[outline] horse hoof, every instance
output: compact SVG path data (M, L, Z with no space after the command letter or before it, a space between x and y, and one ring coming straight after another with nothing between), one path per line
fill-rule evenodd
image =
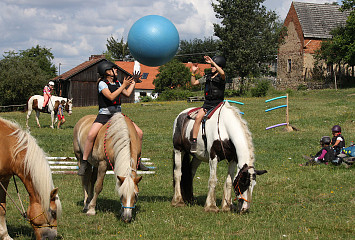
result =
M90 216L94 216L96 213L97 212L93 209L89 209L86 213L86 215Z
M177 207L183 207L187 205L182 201L177 201L179 202L172 201L171 205L172 203L172 206Z
M226 205L227 206L222 207L222 210L220 211L225 212L230 212L231 211L231 207Z
M219 212L219 208L216 206L209 206L211 207L206 207L204 208L205 212L211 212L218 213Z

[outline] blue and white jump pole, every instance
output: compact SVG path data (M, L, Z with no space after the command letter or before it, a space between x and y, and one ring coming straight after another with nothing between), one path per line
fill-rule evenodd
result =
M286 129L287 131L291 131L293 130L291 126L290 128L289 121L289 111L288 94L284 95L286 96L282 96L266 100L265 103L267 103L276 100L285 98L286 99L286 103L285 105L281 105L265 110L265 112L269 112L280 108L286 108L286 122L270 126L265 129L266 130L268 130L277 127L281 126L285 126L286 124Z

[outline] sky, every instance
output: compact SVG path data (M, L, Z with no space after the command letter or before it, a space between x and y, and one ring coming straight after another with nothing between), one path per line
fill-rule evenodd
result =
M179 32L180 40L188 40L196 38L202 39L213 36L213 23L219 23L211 6L211 0L91 0L0 0L0 46L1 58L8 50L17 52L31 48L37 45L50 49L54 56L53 63L63 73L88 60L91 55L102 54L106 49L107 39L112 36L116 39L126 41L130 27L140 18L147 15L161 15L173 22ZM292 0L265 0L263 4L270 10L274 11L284 20L290 7ZM337 0L297 0L298 2L331 3Z

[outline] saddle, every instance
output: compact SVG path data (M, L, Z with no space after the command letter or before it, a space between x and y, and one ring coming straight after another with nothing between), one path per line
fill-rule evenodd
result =
M198 108L194 108L190 110L187 114L189 119L195 120L196 116L197 116L198 112L201 108L202 107L196 107ZM209 111L205 114L204 119L210 119L215 112L224 102L222 102L214 108L209 110Z
M209 110L204 116L201 123L202 127L202 138L204 142L205 149L207 152L207 138L205 128L205 124L207 120L211 118L216 111L216 110L222 106L223 106L224 102L222 101L221 103L216 106L216 107ZM196 118L198 111L202 108L200 107L196 108L194 108L189 111L187 115L189 116L187 117L194 120Z

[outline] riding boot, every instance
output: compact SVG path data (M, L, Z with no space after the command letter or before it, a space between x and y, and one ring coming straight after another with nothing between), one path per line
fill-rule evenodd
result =
M144 165L143 165L142 161L140 161L138 166L138 170L145 171L149 171L149 168Z
M80 176L84 176L86 171L90 166L91 168L91 164L86 160L81 160L80 162L80 166L78 172L76 173Z
M46 105L46 106L42 108L43 113L49 113L48 109L48 105Z
M196 153L197 151L197 140L194 139L190 142L191 144L190 152L192 153Z

